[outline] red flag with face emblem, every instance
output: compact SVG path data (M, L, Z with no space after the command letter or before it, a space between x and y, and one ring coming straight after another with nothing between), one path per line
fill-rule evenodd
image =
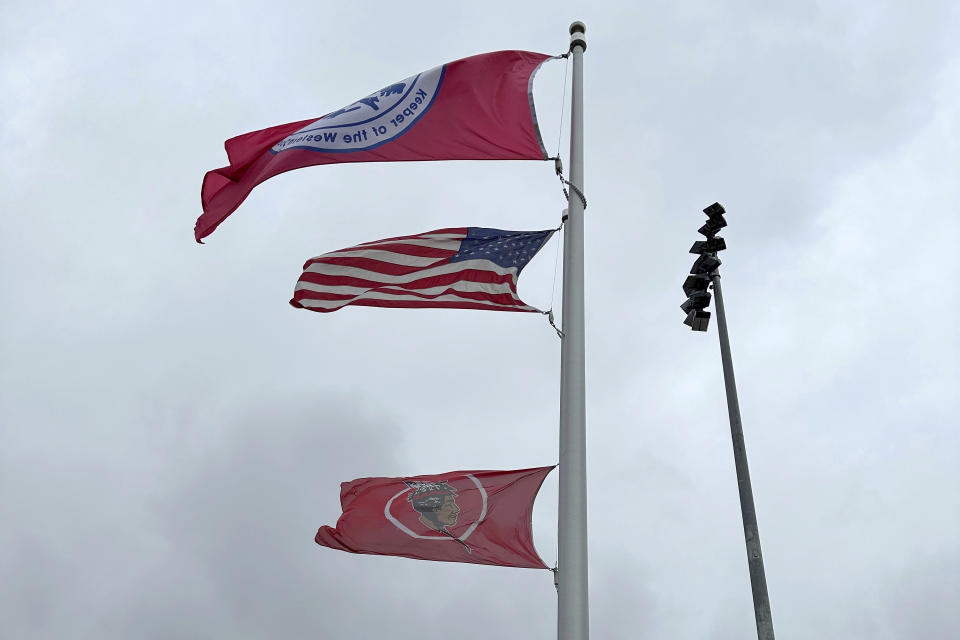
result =
M512 471L454 471L442 474L404 478L380 477L358 479L341 484L342 513L335 528L324 526L318 530L314 540L320 545L353 553L399 556L425 560L459 562L529 568L547 568L535 550L532 534L532 513L534 498L552 466Z

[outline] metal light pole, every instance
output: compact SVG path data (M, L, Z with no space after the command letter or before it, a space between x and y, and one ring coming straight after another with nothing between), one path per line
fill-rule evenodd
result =
M572 189L564 231L564 245L562 323L559 459L558 577L558 640L586 640L589 636L587 532L584 306L584 244L583 203L575 191L583 192L583 54L586 48L585 25L581 22L573 22L569 29L571 38L570 51L573 66L571 102L570 157L570 182Z
M733 368L719 273L714 271L711 278L716 300L717 322L731 433L745 539L758 637L759 640L775 640L774 632L752 489Z
M689 297L682 308L688 315L686 322L693 330L706 332L710 314L702 309L709 304L709 293L704 298L705 282L708 277L715 295L720 348L742 516L758 639L767 640L775 639L753 495L735 381L719 272L720 263L716 252L726 248L723 238L715 237L716 232L727 224L721 215L726 212L718 202L703 210L710 220L700 231L708 238L705 242L696 242L690 252L702 254L693 267L694 273L683 286Z

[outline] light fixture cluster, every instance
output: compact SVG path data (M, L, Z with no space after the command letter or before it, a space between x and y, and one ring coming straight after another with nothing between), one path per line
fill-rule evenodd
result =
M682 286L687 299L680 307L686 315L684 323L696 331L707 331L711 313L705 310L711 302L711 294L707 291L714 273L721 264L717 252L727 249L724 239L715 234L728 224L723 217L726 209L719 203L714 203L703 210L708 219L698 232L706 237L705 241L695 241L689 252L698 256Z

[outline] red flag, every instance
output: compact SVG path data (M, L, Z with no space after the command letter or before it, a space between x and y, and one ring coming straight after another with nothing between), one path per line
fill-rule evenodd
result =
M213 232L242 202L257 184L283 172L313 165L349 162L452 160L543 160L547 158L536 122L532 96L532 78L538 67L551 56L526 51L501 51L461 59L391 84L345 107L324 116L255 131L225 141L230 165L205 174L201 195L203 211L194 228L197 242Z
M354 553L401 556L418 559L532 568L547 568L535 550L532 535L532 504L545 477L554 466L512 471L455 471L444 474L406 478L362 478L341 484L341 504L343 512L335 528L322 526L314 539L319 545Z

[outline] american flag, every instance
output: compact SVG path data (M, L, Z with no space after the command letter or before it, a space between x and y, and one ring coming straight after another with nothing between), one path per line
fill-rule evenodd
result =
M533 231L529 232L470 227L441 229L414 235L396 237L362 244L322 255L307 261L290 303L295 307L321 312L331 312L348 305L414 308L459 308L504 311L541 312L517 297L517 279L522 269L543 246L556 230Z

